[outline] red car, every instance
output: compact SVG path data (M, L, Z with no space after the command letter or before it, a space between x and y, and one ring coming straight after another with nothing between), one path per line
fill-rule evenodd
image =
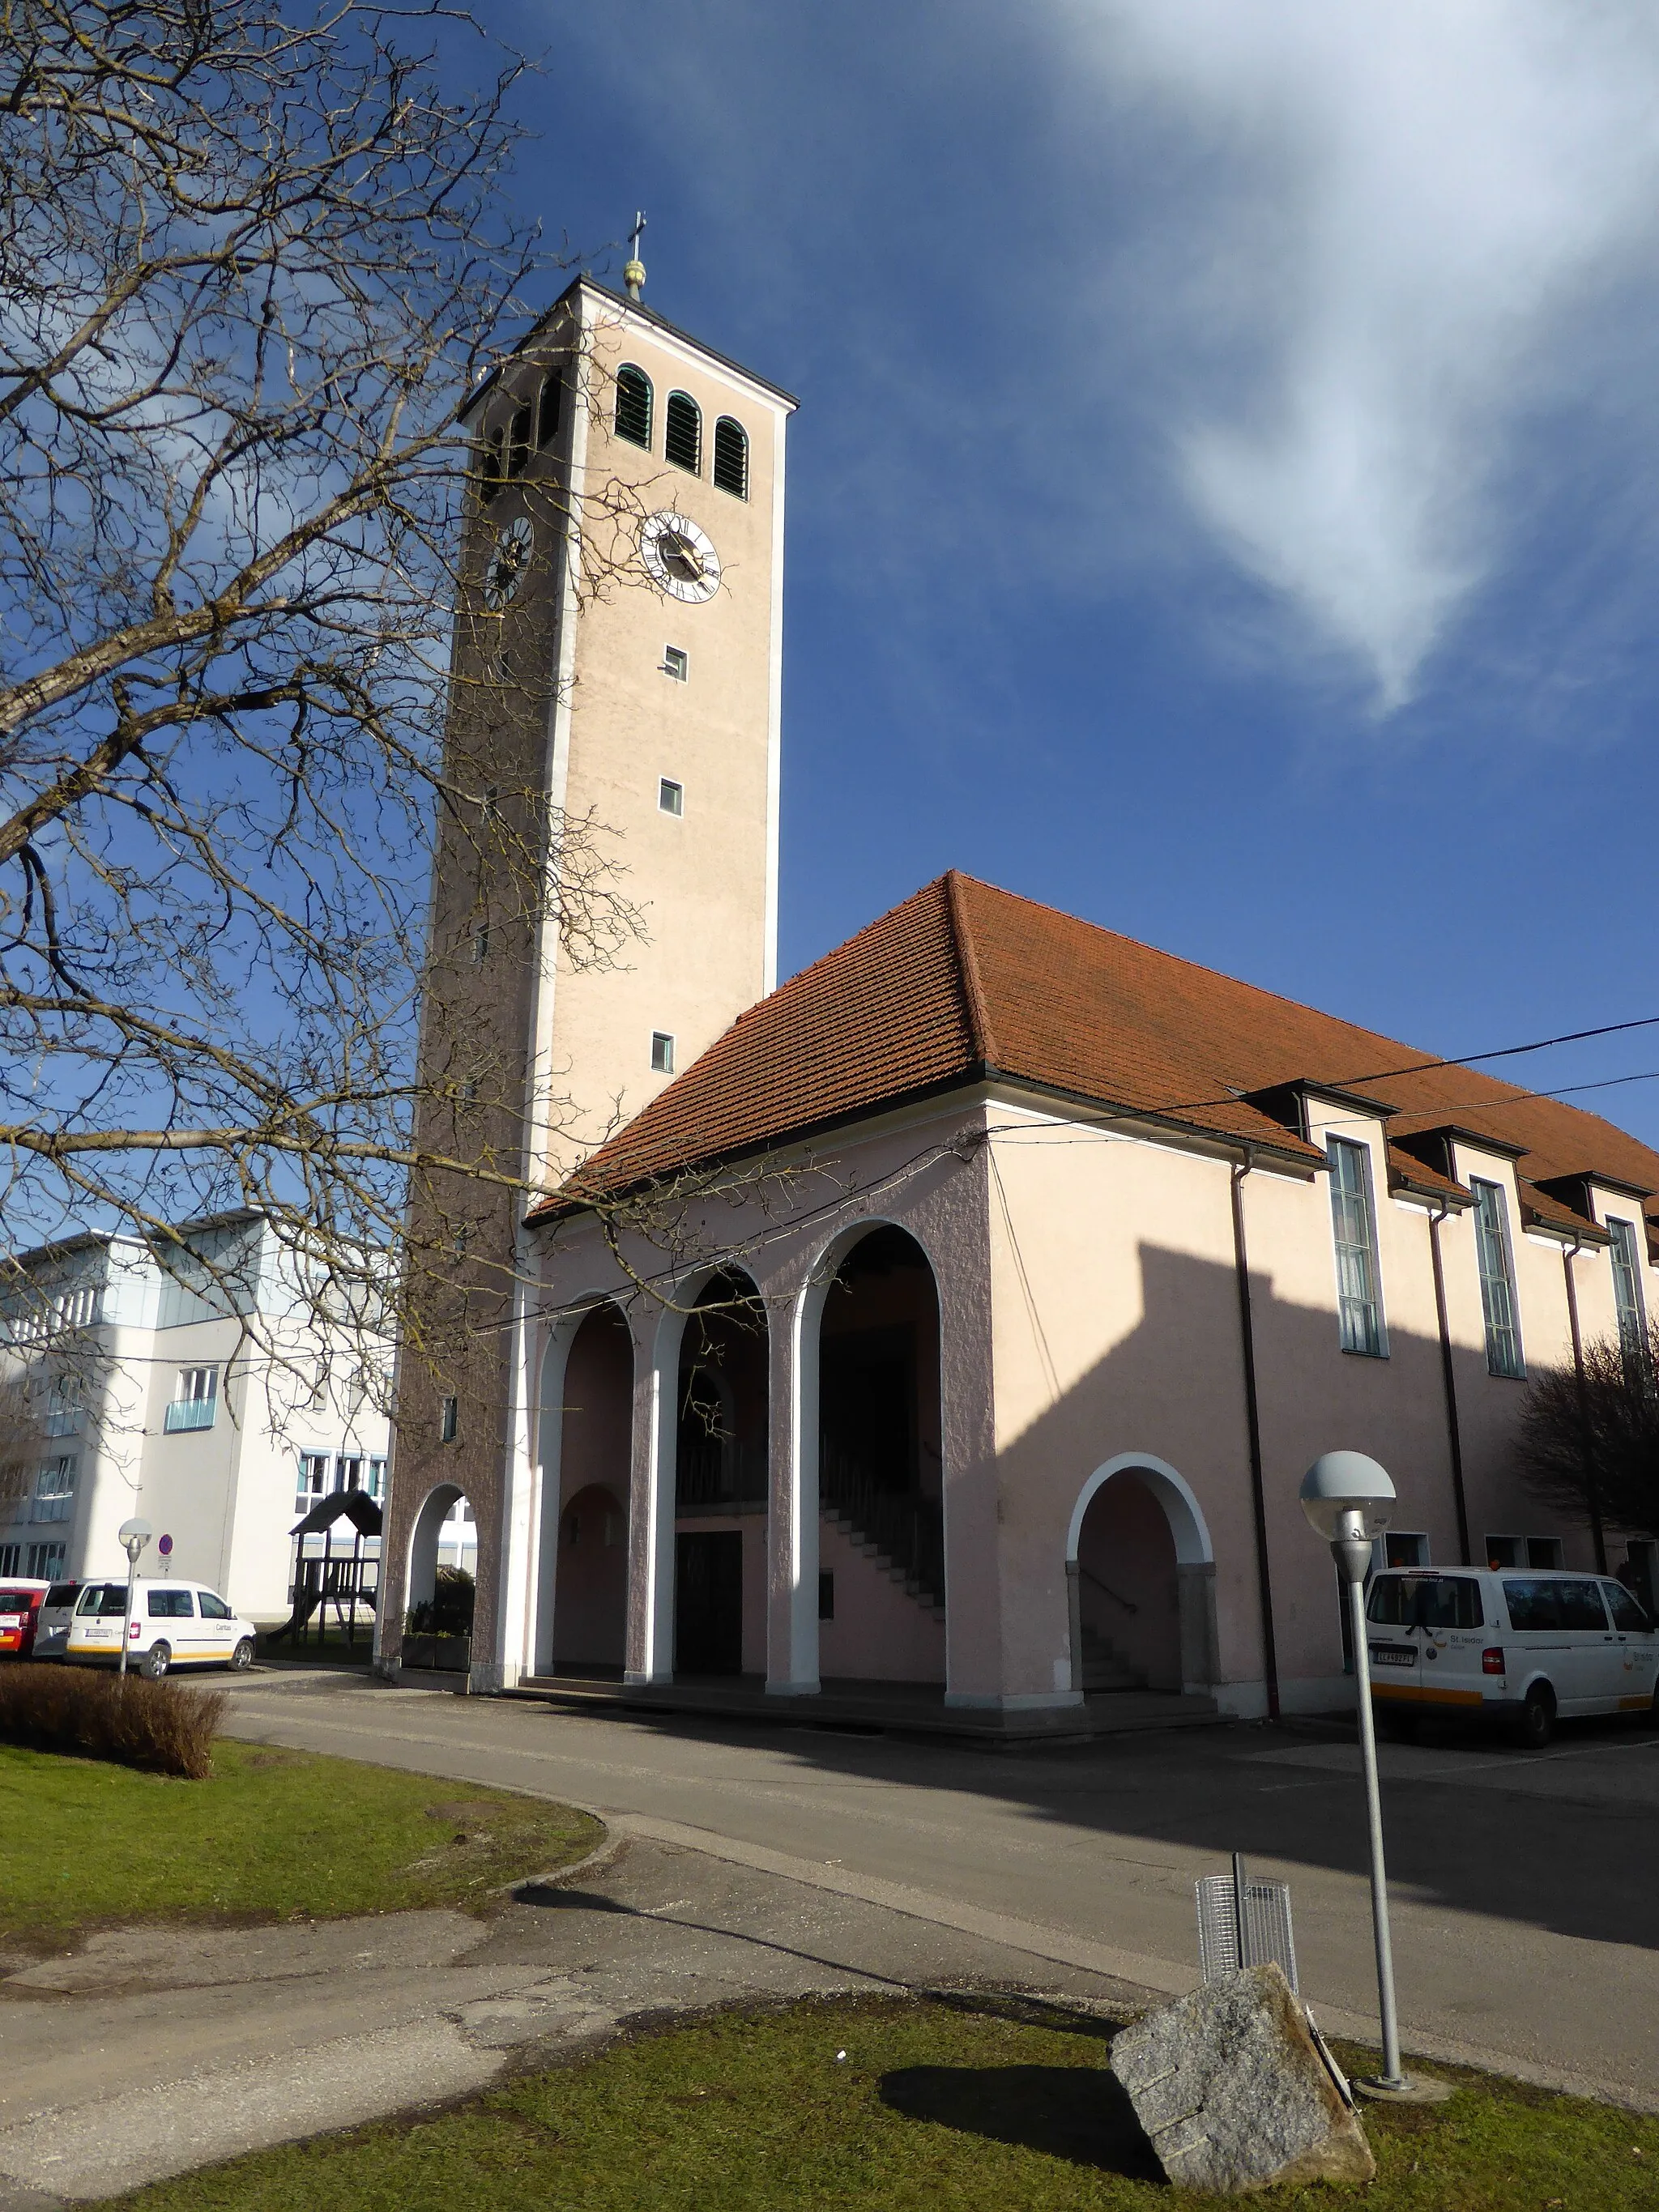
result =
M0 1584L0 1656L25 1658L32 1653L41 1606L52 1585L49 1582L13 1579Z

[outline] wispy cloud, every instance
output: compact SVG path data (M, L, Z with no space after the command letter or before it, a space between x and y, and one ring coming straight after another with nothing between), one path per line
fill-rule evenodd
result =
M1517 528L1516 430L1526 416L1595 374L1582 357L1609 293L1651 272L1659 163L1659 19L1639 7L1523 0L1073 0L1060 19L1106 100L1149 103L1188 135L1200 184L1187 218L1205 227L1209 252L1182 255L1185 327L1201 331L1215 370L1201 402L1176 378L1165 428L1193 507L1238 564L1289 602L1314 636L1358 658L1385 710L1406 702L1470 596L1500 573Z

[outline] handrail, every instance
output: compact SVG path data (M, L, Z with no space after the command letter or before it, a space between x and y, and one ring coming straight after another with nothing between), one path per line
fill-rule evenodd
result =
M1077 1562L1079 1575L1092 1583L1121 1607L1132 1614L1137 1613L1140 1608L1137 1604L1123 1597L1093 1573L1080 1560Z

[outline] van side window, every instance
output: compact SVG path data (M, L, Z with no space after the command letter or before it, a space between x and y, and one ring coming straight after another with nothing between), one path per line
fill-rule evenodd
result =
M1517 1632L1555 1630L1563 1626L1558 1596L1559 1586L1553 1582L1507 1578L1503 1584L1511 1628Z
M214 1593L204 1590L198 1593L200 1610L203 1618L224 1620L232 1618L231 1607Z
M1559 1585L1562 1627L1566 1630L1606 1632L1608 1625L1598 1584L1593 1580L1562 1582Z
M1607 1582L1601 1585L1616 1629L1623 1632L1648 1632L1652 1626L1644 1608L1633 1595L1620 1583Z
M150 1618L192 1618L192 1607L190 1591L180 1589L151 1589L148 1594L148 1613Z

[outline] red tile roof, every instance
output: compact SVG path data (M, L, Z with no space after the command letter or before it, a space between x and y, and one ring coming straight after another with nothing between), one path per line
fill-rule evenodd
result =
M544 1215L897 1104L989 1073L1235 1140L1244 1138L1317 1164L1323 1157L1245 1095L1299 1081L1357 1090L1399 1110L1388 1124L1390 1139L1453 1122L1526 1149L1517 1170L1528 1182L1591 1170L1659 1191L1659 1155L1601 1118L1468 1068L1437 1066L1430 1054L953 872L927 886L753 1006L537 1212ZM1551 1219L1573 1220L1559 1202L1545 1201Z

